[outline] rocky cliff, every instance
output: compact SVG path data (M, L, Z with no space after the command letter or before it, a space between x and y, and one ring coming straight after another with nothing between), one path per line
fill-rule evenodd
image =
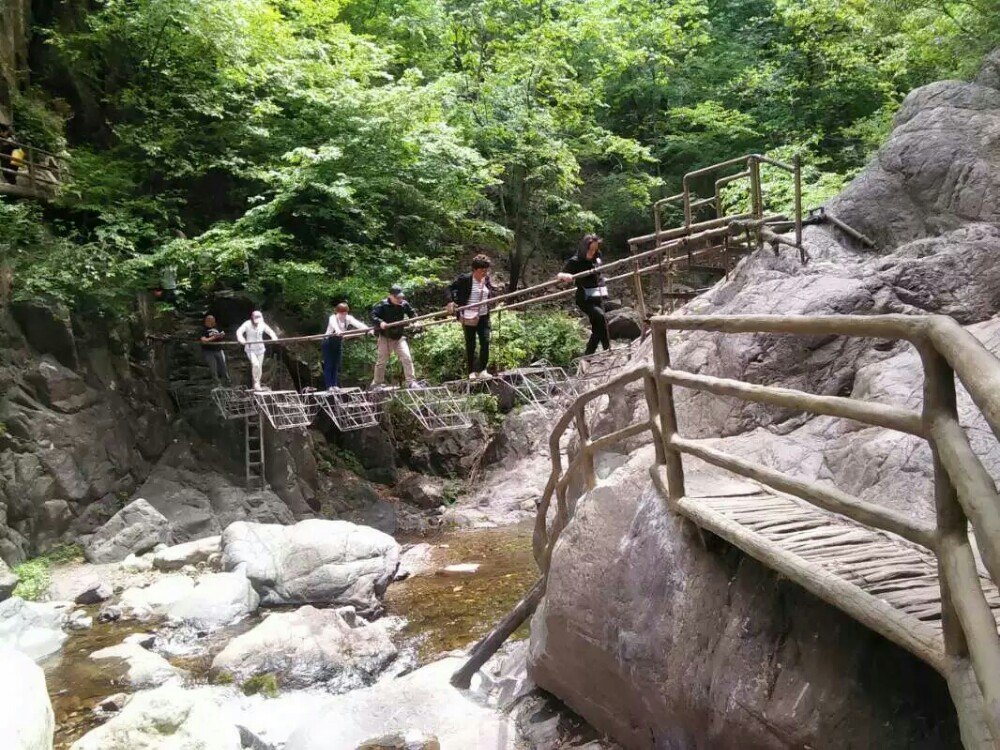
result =
M547 595L532 623L531 675L595 725L631 748L730 747L951 747L958 743L953 712L943 681L916 660L728 546L668 512L641 471L653 459L647 446L597 489L579 500L575 518L555 549ZM810 263L764 251L745 260L735 273L682 311L689 314L812 314L945 313L965 324L996 354L1000 349L1000 281L995 260L1000 250L1000 91L993 58L974 83L944 81L914 91L902 105L891 137L863 174L827 208L877 241L880 251L856 249L834 231L813 226L806 234ZM878 429L678 389L678 422L683 435L718 439L725 449L924 518L932 515L929 450L917 440ZM920 402L921 371L910 345L858 339L693 333L671 337L674 365L694 372L911 406ZM978 451L995 474L1000 468L1000 454L968 399L960 393L960 410ZM632 421L646 408L639 393L619 397L601 418L605 431ZM688 461L689 477L697 477L698 465Z

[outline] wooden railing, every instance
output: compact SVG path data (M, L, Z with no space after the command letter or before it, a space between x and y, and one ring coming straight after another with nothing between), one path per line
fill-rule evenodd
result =
M955 379L956 374L994 433L1000 439L1000 361L950 317L888 315L808 317L768 316L663 316L652 319L656 400L649 403L656 411L667 481L661 488L673 505L685 496L682 455L692 456L862 524L891 532L932 551L938 559L944 654L900 632L900 641L950 678L950 664L970 662L985 703L984 715L995 745L1000 745L1000 639L992 612L985 597L968 531L969 525L993 583L1000 583L1000 499L994 481L974 452L957 416ZM804 480L680 436L676 419L673 390L675 386L852 420L918 436L927 441L933 454L935 524L923 524L888 508L856 498L828 486ZM671 366L666 332L676 330L823 336L836 335L909 341L919 351L924 373L923 410L919 411L834 396L810 395L790 389L755 385L680 371ZM970 707L958 705L960 715Z
M53 197L64 180L65 165L63 159L53 153L9 139L0 139L0 194L6 194L45 199Z

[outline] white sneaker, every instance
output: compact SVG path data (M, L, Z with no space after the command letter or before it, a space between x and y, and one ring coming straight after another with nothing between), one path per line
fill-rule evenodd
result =
M493 378L493 377L487 370L483 370L483 371L479 373L478 378L484 380L489 380Z
M473 372L469 374L468 378L470 381L474 381L478 379L479 378L479 374L475 372Z

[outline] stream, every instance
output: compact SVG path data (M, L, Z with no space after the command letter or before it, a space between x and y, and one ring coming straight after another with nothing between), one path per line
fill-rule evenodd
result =
M426 664L455 649L465 648L483 636L528 590L538 575L532 555L530 523L492 529L436 532L423 537L400 539L401 543L431 543L435 573L415 576L390 585L385 598L386 614L406 621L396 639L400 652L414 654L415 666ZM101 721L91 709L107 696L134 690L124 681L124 664L109 660L97 662L88 657L94 651L121 643L128 634L157 631L157 623L136 621L97 623L97 606L86 608L96 621L92 629L70 635L62 649L43 663L56 721L55 750L64 750ZM231 627L214 632L201 642L196 656L175 656L159 651L168 661L188 672L187 684L206 684L212 658L232 639L258 624L264 615L260 612ZM462 563L479 564L475 572L447 574L440 569ZM526 636L526 627L513 636L520 639Z

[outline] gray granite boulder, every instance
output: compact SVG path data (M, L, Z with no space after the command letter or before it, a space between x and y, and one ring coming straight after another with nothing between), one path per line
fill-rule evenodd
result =
M225 573L216 573L202 576L192 590L171 605L167 609L169 619L174 622L186 623L203 630L210 630L226 626L244 618L256 610L260 602L260 598L245 575L241 571Z
M7 565L1 558L0 561L0 603L11 596L19 581L18 577Z
M67 637L63 630L63 624L72 607L70 602L49 602L43 603L26 601L18 597L14 597L0 603L0 646L7 646L18 650L34 660L39 661L56 652L61 648Z
M315 520L310 519L291 526L237 522L227 528L222 536L223 568L230 571L240 570L248 577L265 605L318 603L350 605L365 613L380 609L379 600L395 573L399 562L399 546L393 538L377 530L343 521Z
M313 686L322 683L333 692L360 687L370 682L395 658L397 651L381 621L370 624L355 616L353 609L318 609L306 605L293 612L270 614L260 625L230 641L215 658L212 665L214 671L229 674L241 682L252 676L270 673L275 674L284 687L297 688Z
M52 750L55 722L43 672L32 660L18 650L0 644L0 691L0 747L16 750Z
M106 563L122 561L130 554L138 555L151 550L159 544L171 542L170 524L166 517L158 511L145 499L139 498L128 505L116 514L89 539L85 547L85 553L88 560L94 563Z

